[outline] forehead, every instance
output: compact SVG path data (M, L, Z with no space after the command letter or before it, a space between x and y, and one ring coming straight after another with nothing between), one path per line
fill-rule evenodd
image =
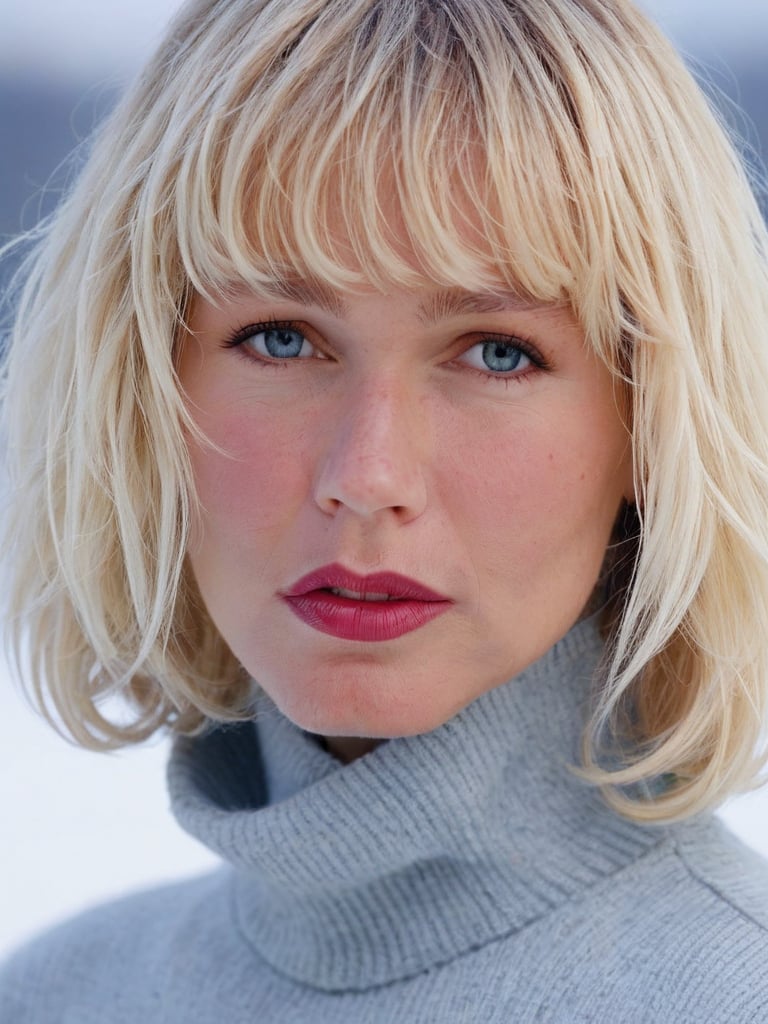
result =
M427 320L459 306L466 312L568 303L573 274L561 253L546 257L546 268L535 266L545 252L545 231L536 231L536 248L530 245L525 224L503 209L490 183L486 153L474 145L469 164L462 169L453 163L441 184L440 210L434 208L435 186L396 167L393 157L370 181L361 176L351 189L347 175L330 167L314 200L290 194L288 185L276 195L271 181L262 181L252 201L232 212L220 250L200 250L192 254L191 282L198 291L220 293L242 288L340 312L346 293L362 290L428 290L436 292L423 311ZM529 217L536 216L537 199L510 184L515 204L528 209Z
M511 289L500 286L489 291L475 291L469 288L436 286L433 281L418 289L420 296L416 312L424 326L428 326L447 318L470 314L535 311L541 309L542 303ZM291 301L304 306L314 306L338 318L345 318L349 312L350 299L353 294L369 292L370 288L351 291L340 291L317 279L304 279L294 276L288 276L256 289L257 297ZM237 302L246 301L253 295L253 290L241 284L232 284L222 293L225 300Z

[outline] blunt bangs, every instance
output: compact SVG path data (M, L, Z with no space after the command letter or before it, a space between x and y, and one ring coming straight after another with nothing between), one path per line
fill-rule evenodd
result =
M567 302L590 324L590 335L613 366L626 308L619 285L616 229L608 196L627 189L621 167L605 167L607 130L586 79L591 73L574 37L580 25L566 26L559 12L541 5L426 4L410 0L376 3L362 1L345 5L304 4L305 19L288 18L278 3L264 4L225 72L214 57L221 49L215 23L195 54L199 99L192 105L181 95L172 109L164 146L173 157L155 203L177 211L174 225L186 276L197 291L209 295L237 283L268 292L290 278L318 279L334 288L413 286L425 282L484 290L503 289L540 303ZM611 181L595 187L596 173ZM607 103L611 82L601 83Z

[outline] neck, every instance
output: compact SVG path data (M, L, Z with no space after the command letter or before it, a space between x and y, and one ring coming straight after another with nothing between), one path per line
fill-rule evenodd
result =
M386 740L364 737L336 737L324 736L318 738L324 748L343 764L349 764L370 752Z

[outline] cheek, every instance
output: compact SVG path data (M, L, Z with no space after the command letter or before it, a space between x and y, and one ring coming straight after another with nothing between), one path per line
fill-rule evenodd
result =
M585 572L600 561L622 499L623 488L622 436L614 428L608 432L602 422L582 423L578 431L565 429L561 420L542 419L533 424L529 422L518 429L506 424L475 438L470 450L452 466L450 504L461 509L466 528L473 531L482 563L492 572L509 572L522 581L538 566L556 561L559 570L567 563L575 567L583 565Z
M193 443L189 449L197 493L208 529L225 526L235 535L252 536L270 531L284 521L289 507L300 501L303 490L303 462L295 433L278 417L267 415L256 417L233 412L206 418L208 425L201 419L199 424L215 447Z

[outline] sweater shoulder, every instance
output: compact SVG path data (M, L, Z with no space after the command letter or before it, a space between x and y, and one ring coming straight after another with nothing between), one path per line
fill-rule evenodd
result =
M228 885L229 871L218 871L213 874L144 891L89 909L39 935L10 955L0 966L0 1020L23 1024L104 1024L105 1007L110 1006L110 1022L161 1019L162 1004L169 989L168 966L177 954L183 958L185 945L199 930L201 919L207 920L212 932L222 931L210 918L212 906L225 914L227 899L217 891Z
M617 884L612 911L613 924L595 940L604 947L608 937L615 951L607 956L608 975L613 977L613 997L619 1000L605 1019L686 1024L764 1024L768 1019L768 863L734 836L718 819L709 817L672 828L656 849L638 861ZM632 923L622 929L621 920Z
M740 842L716 819L668 828L645 854L574 901L564 905L552 920L543 919L526 930L524 1012L520 1008L519 954L513 941L497 950L498 981L491 981L490 991L509 993L493 1020L545 1021L549 1024L593 1024L597 1021L625 1024L762 1024L768 1023L768 863Z
M708 890L724 908L728 908L756 928L768 944L768 861L737 838L723 823L716 819L708 819L682 828L675 838L674 845L679 860L693 879Z

